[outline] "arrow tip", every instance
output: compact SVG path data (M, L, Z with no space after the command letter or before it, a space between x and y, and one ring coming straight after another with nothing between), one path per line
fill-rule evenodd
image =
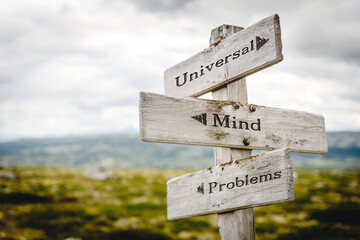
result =
M194 116L192 116L192 118L201 123L205 125L207 125L207 114L205 113L202 114Z
M256 50L259 50L269 39L258 37L260 36L256 36Z
M204 194L204 183L203 183L199 186L198 186L196 191L200 193Z

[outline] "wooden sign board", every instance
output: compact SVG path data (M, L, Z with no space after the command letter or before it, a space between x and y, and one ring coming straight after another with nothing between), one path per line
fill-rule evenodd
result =
M292 163L287 149L282 149L223 164L204 170L171 179L167 183L168 192L167 195L168 219L171 220L189 217L223 212L252 207L267 205L286 201L290 201L294 199Z
M277 63L283 59L282 52L281 33L279 19L278 15L275 14L223 40L215 46L208 48L188 59L166 70L164 74L165 94L169 96L178 97L199 96L210 91L217 89L234 81Z
M286 110L282 109L251 105L242 105L229 101L219 101L190 98L180 99L152 93L140 93L140 136L143 141L152 142L209 146L264 150L272 150L286 147L295 152L314 153L327 153L327 145L325 128L323 116L300 111Z

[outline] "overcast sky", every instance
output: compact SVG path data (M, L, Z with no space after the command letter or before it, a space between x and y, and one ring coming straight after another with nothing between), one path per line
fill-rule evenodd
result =
M211 29L225 23L246 27L276 13L280 15L284 60L276 65L247 77L249 103L319 113L325 116L327 131L360 130L360 0L337 1L322 0L296 1L281 0L277 1L199 0L172 1L168 0L89 0L85 1L73 0L14 0L8 1L0 0L0 141L20 138L112 133L127 131L138 131L138 96L140 91L163 93L163 72L168 68L188 58L207 47Z

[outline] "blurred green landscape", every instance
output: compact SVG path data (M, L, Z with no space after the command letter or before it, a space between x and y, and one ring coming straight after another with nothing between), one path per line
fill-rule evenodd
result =
M153 240L172 239L220 239L217 226L217 215L204 216L173 221L166 221L166 180L190 172L185 170L164 170L114 169L113 176L106 180L95 180L84 177L84 170L80 168L20 167L11 167L5 171L11 170L15 174L15 179L0 179L0 239L9 239L130 239L134 240L141 239ZM255 218L257 239L327 239L360 239L360 171L330 170L295 170L295 201L291 202L255 208Z
M144 143L134 134L115 135L37 139L27 139L0 143L0 239L65 239L69 240L104 239L152 239L156 240L169 239L203 240L220 239L217 224L217 214L174 221L168 221L166 217L166 180L213 165L213 148L163 144ZM329 155L292 154L295 170L295 201L291 202L255 208L256 239L360 239L360 132L337 132L328 134ZM91 179L86 172L87 167L111 158L113 162L112 174L105 180Z

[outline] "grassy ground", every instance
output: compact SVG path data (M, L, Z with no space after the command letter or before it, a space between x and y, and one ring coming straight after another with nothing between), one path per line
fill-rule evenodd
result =
M83 169L77 168L27 168L11 168L17 178L10 180L0 180L0 239L83 239L129 239L133 240L142 239L150 240L175 239L220 239L217 226L217 215L206 216L174 221L166 221L166 180L187 173L180 170L140 170L114 169L113 178L102 181L85 178ZM360 239L360 172L340 171L296 170L295 191L295 198L294 202L255 208L255 216L257 239L356 239Z

